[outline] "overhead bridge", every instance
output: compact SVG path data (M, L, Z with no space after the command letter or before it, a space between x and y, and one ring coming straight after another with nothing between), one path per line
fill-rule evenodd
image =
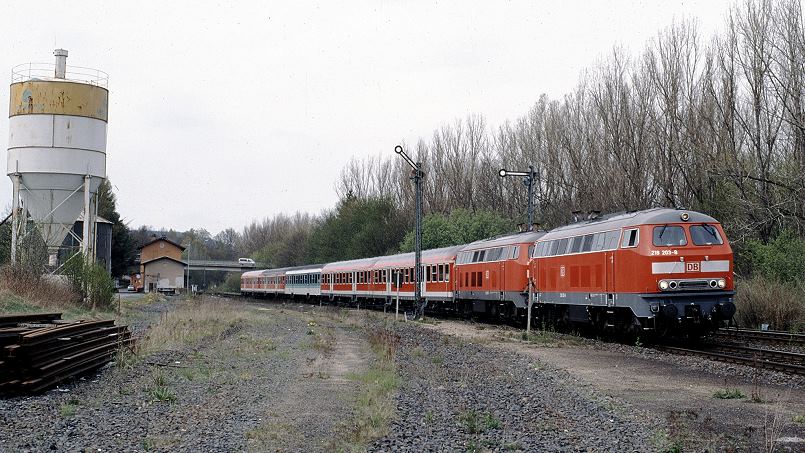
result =
M269 266L262 263L240 263L236 261L197 260L189 260L189 266L191 271L196 270L222 271L233 272L244 272L257 269L267 269Z

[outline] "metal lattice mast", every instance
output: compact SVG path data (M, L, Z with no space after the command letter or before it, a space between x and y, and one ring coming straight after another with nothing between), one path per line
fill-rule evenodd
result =
M396 145L394 151L405 159L412 169L412 175L410 179L414 180L415 190L415 238L414 242L415 248L415 269L414 273L415 285L415 302L416 306L415 319L419 319L423 316L426 305L426 301L422 299L421 294L422 273L421 264L421 254L422 244L421 240L422 232L422 181L424 174L421 162L415 162L406 154L401 145Z

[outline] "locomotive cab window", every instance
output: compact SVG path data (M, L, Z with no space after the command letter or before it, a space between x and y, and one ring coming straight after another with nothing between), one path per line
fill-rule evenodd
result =
M639 242L639 229L630 229L625 231L621 245L621 248L633 248L638 246ZM656 246L656 240L655 243Z
M702 224L700 225L694 225L690 226L690 232L691 238L694 244L699 246L720 245L724 243L718 231L714 226L706 224Z
M672 246L683 246L687 245L687 239L685 235L684 230L681 226L675 226L664 225L660 226L655 226L653 230L653 246L660 246L668 247Z

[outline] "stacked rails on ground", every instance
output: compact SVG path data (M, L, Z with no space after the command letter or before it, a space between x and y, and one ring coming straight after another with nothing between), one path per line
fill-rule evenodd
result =
M0 394L8 395L36 393L46 389L64 380L104 365L110 361L121 347L129 346L133 340L127 326L116 326L113 320L89 321L62 321L60 313L16 315L0 316Z

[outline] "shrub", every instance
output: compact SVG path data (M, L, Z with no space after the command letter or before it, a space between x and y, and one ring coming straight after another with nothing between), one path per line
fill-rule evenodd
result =
M765 244L756 240L749 241L739 252L737 257L738 265L753 276L761 276L768 280L773 280L802 287L802 283L805 279L805 261L803 257L805 253L805 240L791 231L784 231L773 240Z
M113 299L115 291L113 282L111 278L104 268L95 263L89 263L83 259L82 255L76 255L65 263L64 268L64 274L75 292L80 296L81 301L83 301L87 308L98 309L107 309L112 307Z
M740 326L750 328L759 328L761 324L769 324L773 329L793 331L805 331L805 292L800 287L771 280L761 277L755 277L750 279L737 281L735 303L737 308L736 319Z
M220 290L226 292L240 292L241 278L241 274L237 273L229 273L226 278L224 282L219 287Z

